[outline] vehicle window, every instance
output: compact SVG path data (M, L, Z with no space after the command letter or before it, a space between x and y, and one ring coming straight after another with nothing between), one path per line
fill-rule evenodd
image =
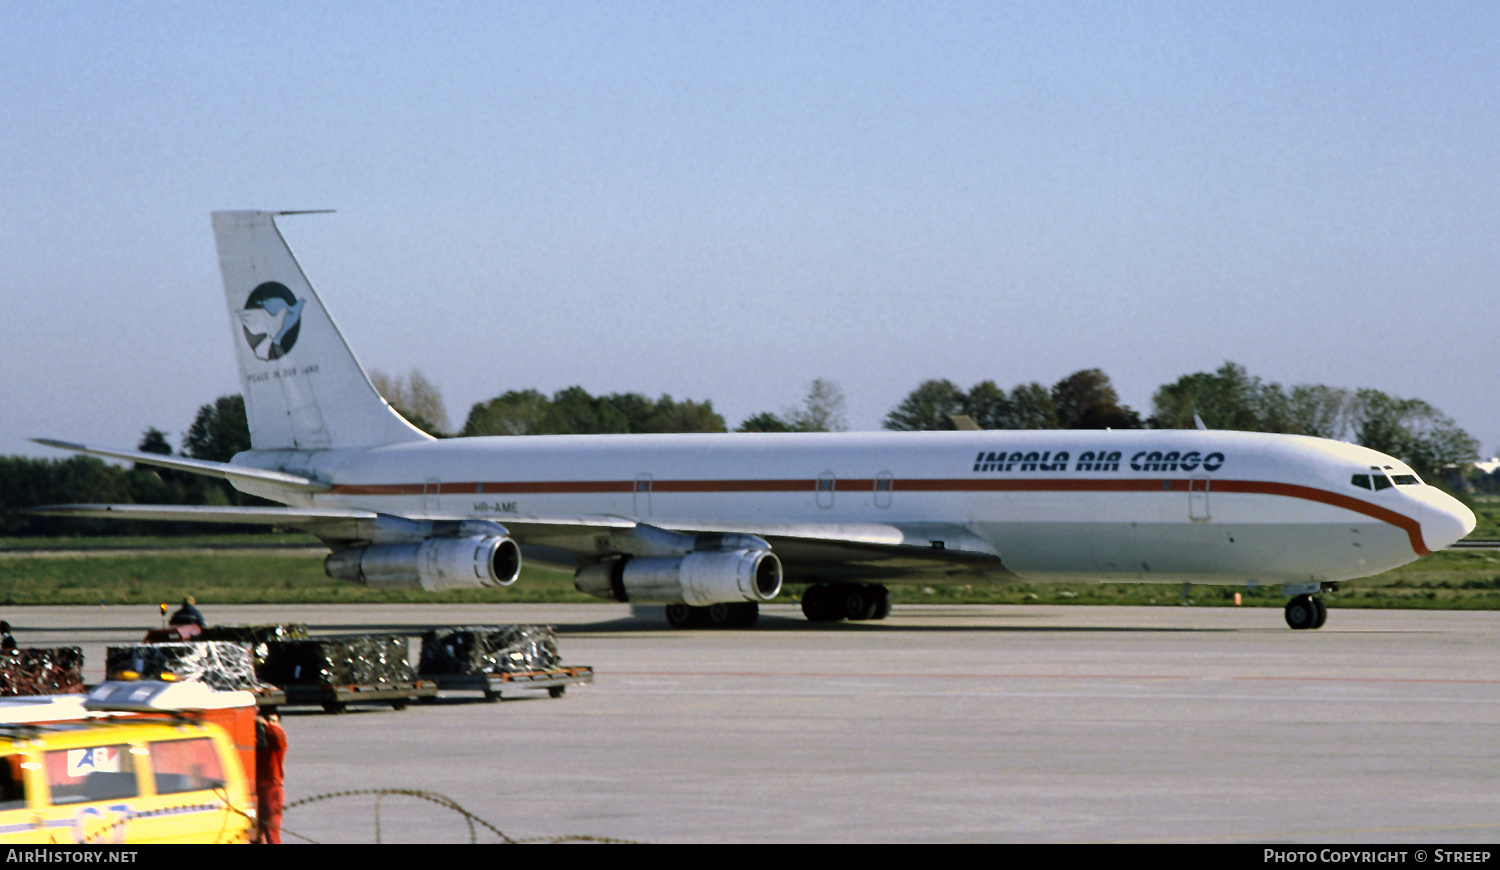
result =
M1393 485L1388 477L1382 473L1372 474L1375 491L1380 491L1392 487Z
M21 767L22 757L17 754L0 758L0 810L21 809L27 806L25 787L24 771Z
M66 804L137 796L138 790L133 756L128 746L120 744L50 751L45 753L44 764L53 804Z
M159 795L218 788L224 785L224 775L211 739L205 737L185 740L153 742L149 746L155 780L155 789Z
M1351 479L1351 483L1355 486L1369 490L1371 489L1370 476L1365 474L1354 474Z
M1399 486L1421 485L1421 481L1415 475L1399 474L1392 477L1394 483Z

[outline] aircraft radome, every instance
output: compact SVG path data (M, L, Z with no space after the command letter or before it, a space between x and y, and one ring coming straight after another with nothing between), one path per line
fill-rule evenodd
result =
M1201 430L1012 431L476 437L434 440L408 423L378 395L275 226L276 212L215 212L213 220L253 447L224 464L44 440L54 447L227 478L237 489L286 504L280 509L67 504L42 510L60 515L272 524L307 530L329 545L325 569L333 577L378 587L449 588L510 585L518 577L522 556L573 568L578 589L609 601L665 604L673 626L749 626L786 582L809 583L801 608L811 621L881 619L890 611L888 584L1077 581L1282 585L1292 628L1317 628L1327 616L1317 594L1329 584L1377 574L1453 544L1474 528L1474 514L1392 457L1356 445L1300 436Z

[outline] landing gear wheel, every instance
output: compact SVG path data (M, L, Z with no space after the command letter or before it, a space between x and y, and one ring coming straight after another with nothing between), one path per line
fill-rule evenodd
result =
M878 585L853 585L835 588L835 593L843 617L855 621L879 620L888 616L891 608L889 591L886 587Z
M548 688L549 697L555 699L563 697L566 691L566 686L553 686Z
M710 628L715 629L748 628L754 625L758 619L759 609L758 604L751 602L736 602L732 603L717 603L702 607L680 604L671 604L666 606L666 619L675 628Z
M759 610L758 604L751 602L736 602L734 603L718 603L700 609L704 612L707 626L711 628L750 628L758 620Z
M854 621L868 620L873 614L876 606L876 602L866 586L851 586L838 590L838 599L842 617Z
M1297 630L1316 628L1318 624L1318 602L1309 595L1302 595L1292 598L1287 604L1285 610L1285 619L1290 628Z
M1312 601L1316 609L1315 621L1311 627L1314 629L1321 629L1326 622L1328 614L1327 604L1320 598L1313 597Z
M835 590L825 585L815 585L808 588L804 593L801 600L801 608L806 618L813 622L834 622L844 618L836 604Z
M698 627L704 624L703 608L698 608L682 603L666 605L665 612L667 620L672 627L681 629Z

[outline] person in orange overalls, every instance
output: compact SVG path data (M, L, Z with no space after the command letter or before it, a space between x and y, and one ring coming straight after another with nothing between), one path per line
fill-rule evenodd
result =
M281 844L281 822L284 803L284 760L287 749L287 736L279 722L279 715L258 709L256 723L257 734L256 747L256 772L255 777L257 797L258 843Z

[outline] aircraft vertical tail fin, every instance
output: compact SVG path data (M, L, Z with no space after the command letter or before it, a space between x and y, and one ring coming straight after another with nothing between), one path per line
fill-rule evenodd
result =
M297 449L302 450L373 446L431 439L401 416L377 393L274 224L275 216L289 212L229 211L212 214L253 450Z

